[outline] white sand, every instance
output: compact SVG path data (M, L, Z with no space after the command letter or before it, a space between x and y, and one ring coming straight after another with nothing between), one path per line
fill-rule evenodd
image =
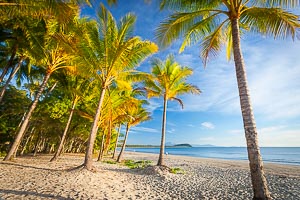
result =
M147 175L144 170L137 169L133 170L118 164L111 164L95 162L94 165L97 170L96 174L83 169L69 170L83 163L83 155L66 154L55 163L49 163L51 155L40 155L36 157L26 157L18 158L12 162L0 162L0 199L110 199L203 199L252 199L252 192L248 164L246 161L231 161L186 157L170 155L166 156L166 164L171 167L179 167L185 170L186 174ZM270 164L266 163L265 169L269 186L273 199L283 199L287 200L300 199L300 166ZM152 160L155 165L159 155L131 152L126 152L125 159L144 160Z

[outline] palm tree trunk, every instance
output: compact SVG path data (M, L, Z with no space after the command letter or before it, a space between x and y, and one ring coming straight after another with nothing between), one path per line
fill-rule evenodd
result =
M118 141L119 136L121 128L121 124L120 123L118 130L116 138L116 141L113 154L112 158L115 158L117 149Z
M33 156L35 157L38 151L38 147L41 140L41 137L42 133L41 132L39 133L38 134L37 140L35 144Z
M258 135L250 98L247 81L246 74L245 66L241 50L238 19L231 19L232 29L233 47L235 66L236 70L237 82L239 91L240 101L244 126L245 134L247 145L249 163L250 167L251 177L254 195L253 199L260 200L271 199L263 169L263 164L258 143Z
M98 106L94 119L91 129L89 137L87 144L87 147L85 156L85 160L83 166L88 170L92 170L93 166L92 167L93 161L93 150L96 137L98 128L98 124L100 116L101 110L101 109L105 95L106 89L107 88L103 87L101 93L101 95L99 101Z
M66 126L64 130L63 135L60 142L59 146L56 152L50 161L50 162L55 161L56 161L62 150L65 140L69 127L71 123L72 118L76 104L78 99L76 95L73 101L72 106L68 120Z
M23 60L24 59L21 59L17 66L16 65L16 69L15 67L10 74L10 75L5 84L1 90L0 95L0 102L1 102L4 96L6 89L8 86L10 82L15 75L17 73L21 66L21 64Z
M8 153L4 159L4 161L11 160L18 148L22 138L25 132L25 130L28 124L33 112L37 105L39 98L44 90L46 86L47 82L50 77L51 73L47 73L44 78L44 79L34 100L28 111L22 124L11 147Z
M165 138L166 122L166 116L167 102L166 93L164 96L164 101L163 116L162 125L162 129L161 144L159 157L157 165L160 166L161 166L165 165L164 160L164 156L165 142Z
M104 143L105 135L103 131L103 133L101 143L101 147L99 153L97 161L101 161L103 157L104 149Z
M104 151L105 155L107 155L109 150L111 140L112 132L112 120L110 117L109 121L108 130L107 138L106 139Z
M123 153L125 150L127 140L129 131L129 127L130 129L128 122L126 128L126 132L125 136L121 150L117 159L117 162L121 162L121 161L123 154Z
M14 59L18 48L18 44L15 44L12 51L12 54L5 68L4 68L0 77L0 83L2 82L9 68L12 66L13 62Z
M32 134L35 128L34 126L31 130L29 135L28 138L27 138L22 150L20 153L21 157L23 155L26 149L27 145L30 139L31 140L33 136Z

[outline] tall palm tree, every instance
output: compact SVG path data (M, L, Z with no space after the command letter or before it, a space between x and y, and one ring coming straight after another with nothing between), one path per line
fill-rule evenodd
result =
M232 49L234 58L240 101L245 132L252 183L254 195L254 199L271 199L264 173L263 168L263 164L258 143L258 136L249 94L245 65L241 49L240 38L241 32L249 31L266 35L274 36L274 38L284 38L288 36L295 37L296 31L300 26L297 15L291 13L284 10L284 8L291 8L299 6L299 0L284 1L276 0L260 0L256 1L240 0L230 0L226 1L222 0L204 1L187 0L183 1L175 0L161 0L161 8L167 8L174 9L175 13L169 16L169 18L162 22L157 31L157 36L161 44L166 46L179 37L183 35L184 39L180 51L184 50L185 46L200 42L202 49L201 55L205 64L211 56L216 56L224 43L227 47L227 56L229 59Z
M187 77L189 77L193 72L191 68L185 67L180 66L179 63L175 62L174 57L170 54L164 62L159 59L154 59L152 64L152 68L151 75L145 82L146 90L149 98L154 97L163 97L163 108L162 129L161 144L159 157L157 165L160 166L164 165L164 154L165 142L166 122L167 106L168 100L177 100L183 109L183 101L176 96L188 93L200 94L199 88L186 82Z
M100 8L97 14L98 15L96 27L95 25L87 26L86 33L88 34L83 34L84 39L81 48L82 60L90 70L91 74L101 82L101 92L97 108L92 125L86 151L85 160L83 166L92 171L92 155L98 127L98 123L105 94L108 88L118 76L122 72L134 68L143 60L148 56L157 51L158 47L153 43L149 41L144 41L137 37L132 37L132 32L136 17L132 14L128 14L120 20L118 24L110 12L101 4Z

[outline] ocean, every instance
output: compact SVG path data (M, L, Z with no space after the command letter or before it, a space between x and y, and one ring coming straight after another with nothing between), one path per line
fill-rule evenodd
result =
M223 159L230 160L248 160L246 147L207 147L173 148L168 148L168 146L165 150L166 153L172 155L180 155L196 157L209 158ZM260 147L262 156L264 162L269 162L274 163L296 165L300 165L300 147ZM159 148L126 148L126 151L130 151L159 154Z

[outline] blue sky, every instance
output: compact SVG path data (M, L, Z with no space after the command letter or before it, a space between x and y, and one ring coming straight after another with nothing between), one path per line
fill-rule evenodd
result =
M181 109L177 102L170 102L168 106L166 142L176 143L207 144L222 146L246 146L244 134L233 60L227 61L224 50L216 59L210 61L205 69L199 56L200 50L198 45L187 47L184 52L178 54L180 39L170 47L160 51L153 56L164 60L168 54L173 53L177 62L184 66L193 67L194 74L189 78L189 82L199 87L203 92L200 96L186 95L179 97L184 101L185 109ZM276 40L258 35L244 34L242 40L242 48L247 69L247 73L252 103L259 135L259 146L300 146L300 41L284 40ZM138 17L134 33L142 38L154 41L155 29L164 18L168 16L168 13L159 11L158 3L154 0L150 3L146 3L142 0L120 0L117 6L108 7L116 19L131 11ZM152 113L153 120L131 128L127 144L159 144L161 136L162 104L162 99L151 99L148 108ZM149 72L151 67L149 57L138 69ZM86 7L81 14L93 15L93 11ZM300 14L299 8L293 13Z

